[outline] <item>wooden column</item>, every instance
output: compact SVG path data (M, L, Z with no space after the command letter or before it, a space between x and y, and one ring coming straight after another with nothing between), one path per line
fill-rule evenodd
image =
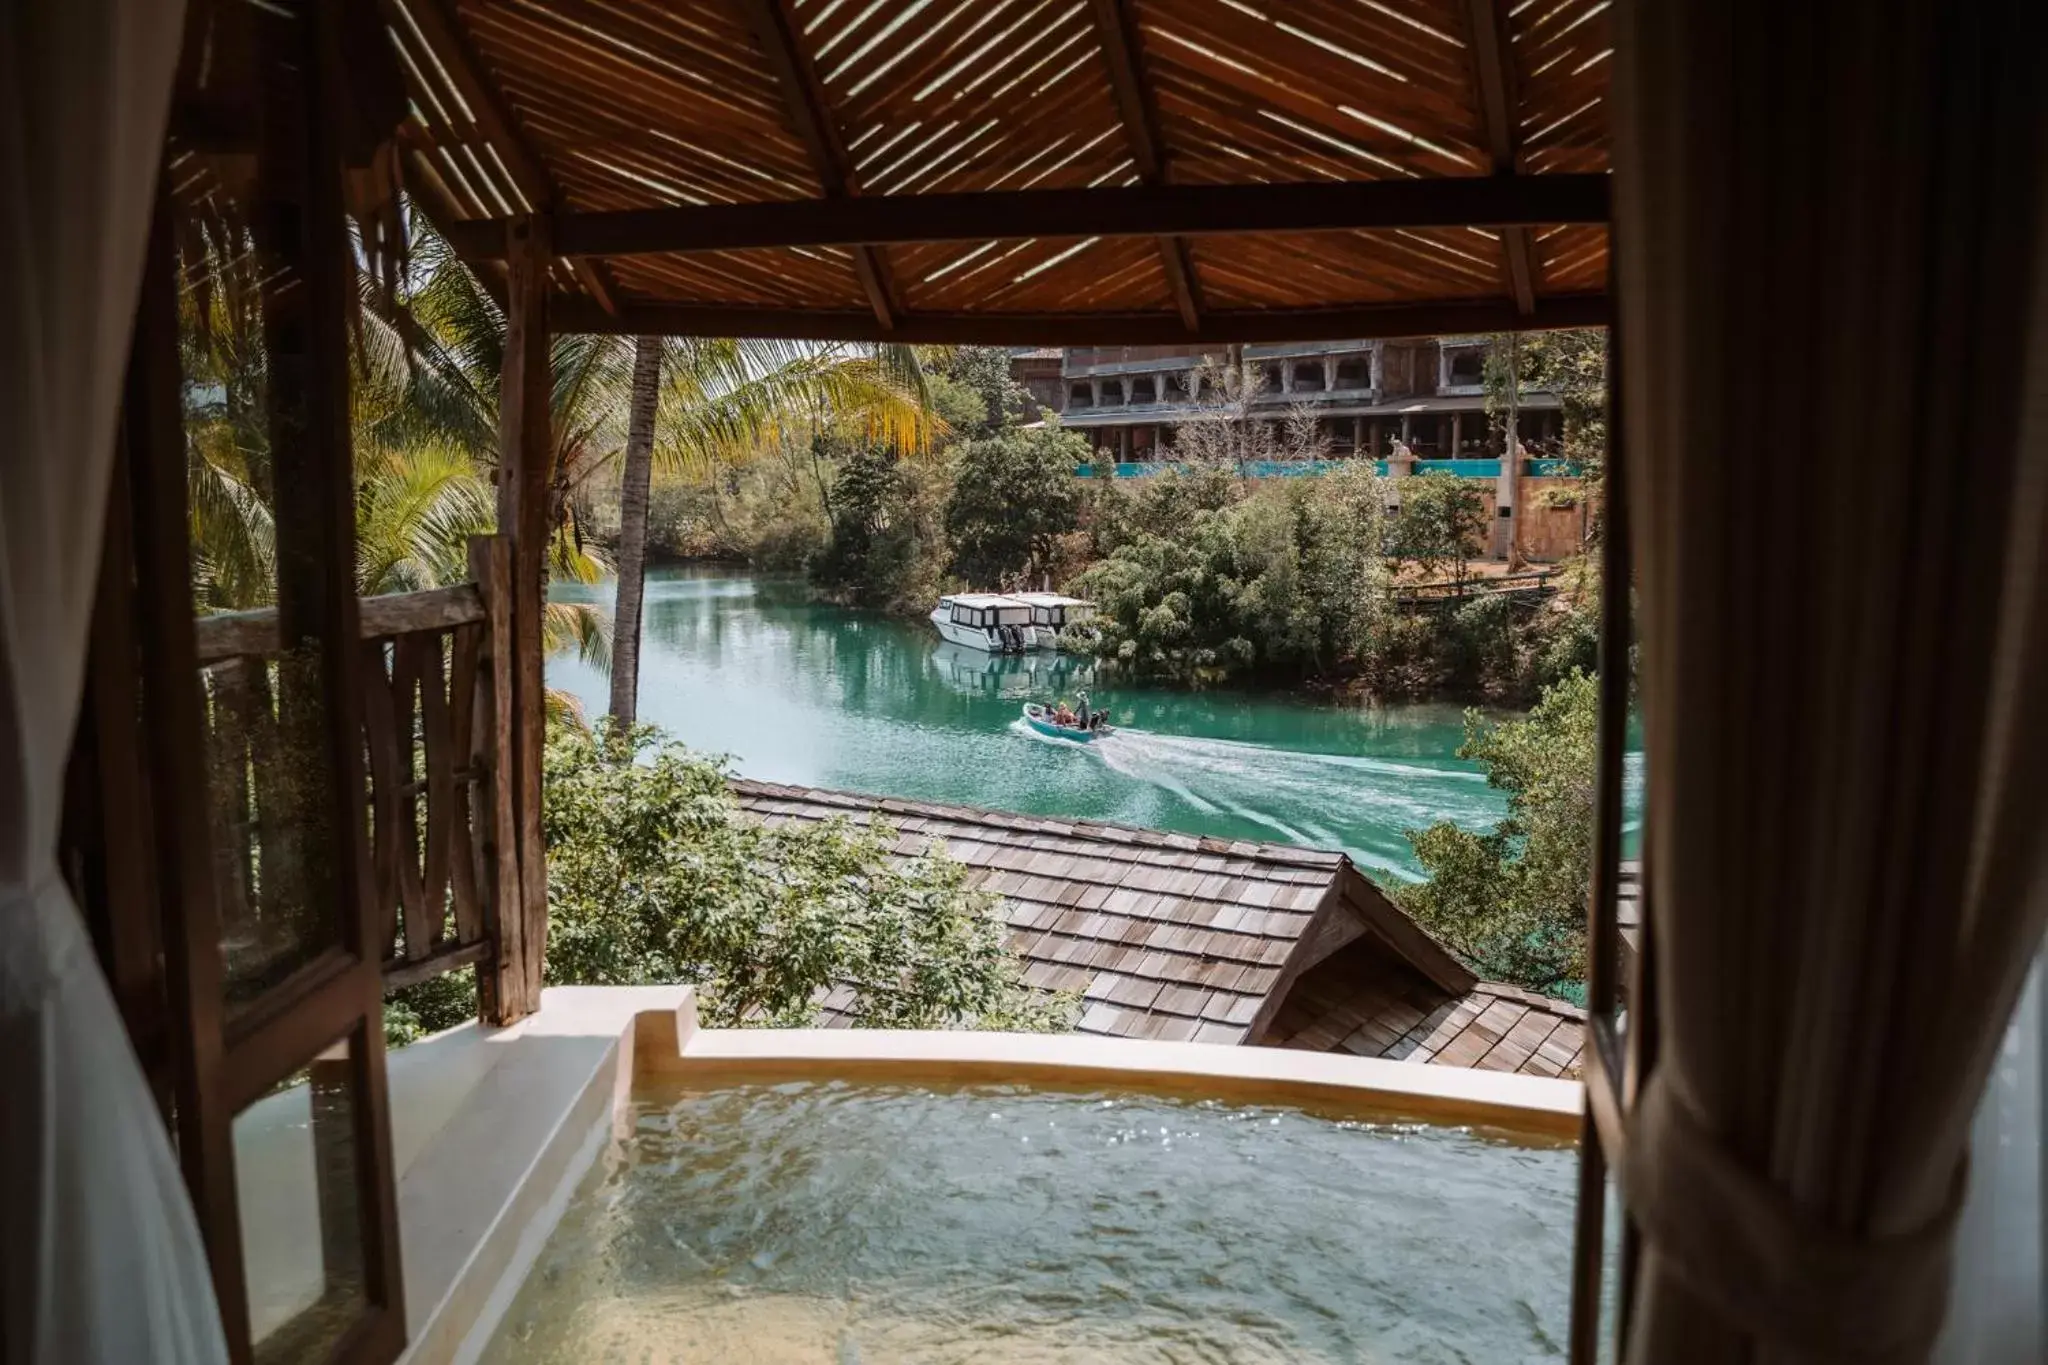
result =
M499 1022L509 1022L538 1008L546 938L546 867L541 822L541 766L545 718L542 628L545 605L553 447L550 411L551 376L546 308L548 251L545 220L523 217L509 224L507 333L501 385L498 511L501 532L510 537L510 657L512 678L509 781L517 844L519 897L501 902L499 928L506 968L516 963L517 975L500 968Z
M493 945L491 958L478 972L479 1014L487 1024L509 1023L526 1011L523 899L515 799L517 766L514 756L514 677L516 640L512 625L511 542L506 534L470 539L469 567L485 606L485 657L479 661L471 729L469 768L489 774L480 792L477 826L481 834L478 878L483 904L485 938Z
M1376 417L1370 421L1368 438L1370 452L1373 458L1377 459L1381 448L1382 426L1380 419Z

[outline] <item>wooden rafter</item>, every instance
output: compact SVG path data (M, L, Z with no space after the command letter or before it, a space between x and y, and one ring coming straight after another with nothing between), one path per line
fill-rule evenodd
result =
M1495 175L1511 175L1517 172L1516 106L1507 18L1502 0L1468 0L1467 13L1474 85L1485 126L1486 143ZM1501 238L1510 288L1518 310L1527 315L1535 310L1536 267L1527 226L1511 225L1503 227Z
M1179 317L1162 312L1047 313L913 312L899 317L894 332L883 334L868 310L815 310L630 303L615 317L577 296L556 296L549 304L550 324L556 332L764 337L815 340L881 340L1002 345L1102 345L1301 341L1453 335L1607 325L1610 302L1605 294L1546 296L1532 313L1523 314L1506 300L1303 309L1205 310L1200 331L1191 336Z
M391 22L417 35L469 109L475 138L494 149L518 192L536 212L549 212L559 207L560 195L551 177L522 134L508 106L483 71L455 17L445 8L446 0L382 0ZM578 280L607 313L618 313L616 290L602 261L572 257L569 262Z
M741 5L776 78L795 129L806 148L827 201L858 195L859 187L850 156L832 118L813 65L797 41L784 0L741 0ZM856 273L883 332L894 329L897 311L886 262L877 246L861 243L852 252Z
M1125 133L1142 184L1157 185L1166 183L1166 163L1158 113L1148 85L1140 78L1138 56L1140 36L1125 0L1091 0L1091 12ZM1178 313L1191 334L1200 330L1202 309L1199 281L1185 242L1177 236L1162 236L1159 240L1161 258Z
M809 247L1053 237L1144 237L1607 222L1610 180L1604 173L1245 185L1174 185L858 197L835 201L777 201L554 215L554 250L565 255L614 256L779 247ZM458 225L450 240L465 257L494 260L505 253L505 221L480 220Z

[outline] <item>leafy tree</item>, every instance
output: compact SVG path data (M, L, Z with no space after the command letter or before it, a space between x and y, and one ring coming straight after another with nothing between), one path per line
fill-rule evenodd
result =
M931 346L923 348L922 359L934 376L943 379L956 394L971 393L979 402L978 414L956 403L950 404L943 413L961 439L980 439L1015 424L1027 401L1027 392L1012 378L1010 350L995 346Z
M1434 472L1403 480L1400 490L1400 507L1393 523L1390 548L1397 557L1413 561L1426 576L1433 576L1448 565L1452 571L1458 597L1463 597L1466 567L1487 528L1486 505L1480 488L1473 482L1448 473Z
M1592 863L1597 685L1592 675L1575 671L1548 689L1528 717L1495 725L1473 710L1466 715L1466 742L1458 752L1487 766L1489 784L1508 793L1508 814L1492 832L1481 835L1444 821L1407 834L1429 879L1394 892L1401 905L1485 976L1546 991L1569 990L1585 971L1585 912Z
M1071 1026L1075 1002L1026 988L992 897L965 886L965 869L939 849L903 862L892 858L893 828L842 821L768 826L744 812L729 791L725 766L664 741L651 726L620 732L605 722L595 734L567 725L551 729L545 758L544 827L548 850L550 929L547 977L553 983L627 984L684 981L699 985L702 1016L713 1026L809 1024L816 1016L815 998L834 982L852 986L863 1023L885 1027L973 1027L1054 1031Z
M1074 579L1073 590L1098 601L1098 657L1135 676L1201 683L1241 676L1332 676L1367 666L1387 605L1382 516L1383 486L1366 465L1356 465L1321 478L1273 481L1239 501L1211 505L1202 480L1161 479L1135 501L1128 526L1108 556Z
M1073 471L1089 456L1087 442L1079 436L1049 425L1028 431L1012 429L962 445L943 520L952 544L952 570L971 584L995 586L1048 567L1057 538L1076 529L1081 497Z
M812 584L837 601L899 613L928 611L938 591L946 555L941 517L945 485L943 469L898 459L883 447L834 435L813 439L818 461L833 471L829 491L830 532L827 542L809 568Z

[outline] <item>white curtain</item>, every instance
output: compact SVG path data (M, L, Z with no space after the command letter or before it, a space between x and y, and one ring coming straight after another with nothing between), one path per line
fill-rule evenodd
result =
M167 1135L55 861L64 771L81 689L113 440L184 8L181 0L32 0L0 6L0 262L6 302L0 328L0 822L0 1226L0 1361L78 1364L223 1361L227 1357L203 1249Z
M2012 1021L1980 1105L1971 1137L1971 1190L1958 1227L1948 1318L1935 1359L1937 1365L2031 1365L2048 1359L2048 1172L2043 1143L2048 1130L2048 951L2043 951Z

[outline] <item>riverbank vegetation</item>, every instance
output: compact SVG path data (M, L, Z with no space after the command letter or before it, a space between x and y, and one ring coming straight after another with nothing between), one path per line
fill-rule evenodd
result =
M722 447L718 462L654 481L645 544L654 557L723 559L805 578L824 600L917 618L947 589L1059 588L1101 603L1101 635L1069 642L1096 654L1112 675L1173 686L1264 685L1395 699L1446 697L1523 707L1574 668L1590 667L1597 583L1585 556L1556 567L1541 586L1500 593L1471 567L1491 521L1477 484L1440 473L1389 484L1362 462L1317 478L1248 479L1246 433L1257 435L1257 457L1297 463L1325 456L1313 423L1254 421L1247 413L1259 379L1204 367L1202 417L1182 429L1180 470L1137 481L1072 477L1089 456L1086 440L1048 420L1025 424L1026 402L1000 347L921 348L929 438L909 449L837 423L777 428L759 440ZM1574 336L1518 348L1524 383L1573 383L1565 441L1577 459L1605 440L1595 395L1599 342ZM613 524L605 488L591 490L592 525ZM1588 477L1568 494L1597 500L1597 460L1587 461Z
M1551 993L1572 994L1585 977L1586 907L1593 853L1597 683L1590 674L1575 670L1549 688L1526 718L1493 722L1474 710L1466 715L1466 741L1457 753L1484 765L1490 785L1507 793L1508 814L1491 832L1477 832L1442 820L1408 835L1428 879L1392 890L1399 903L1485 977Z

